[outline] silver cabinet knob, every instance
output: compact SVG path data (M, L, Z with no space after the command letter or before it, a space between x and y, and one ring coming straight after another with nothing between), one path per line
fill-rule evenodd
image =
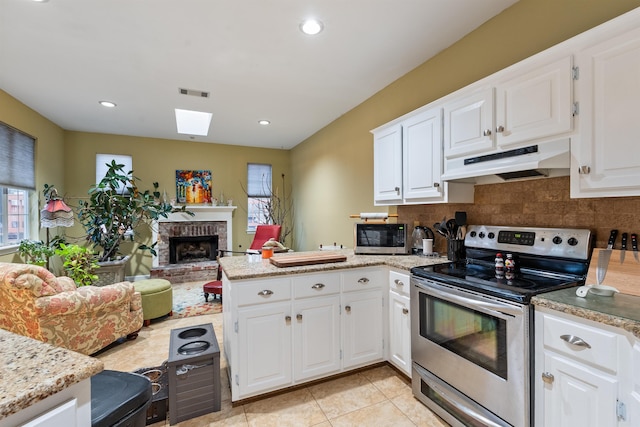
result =
M400 189L399 187L395 187L395 190L398 196L400 193Z
M345 310L346 312L350 312L351 311L351 307L347 305L346 307L345 305Z
M552 384L554 381L554 377L551 373L545 372L543 373L542 374L542 378L544 382L548 384Z
M585 174L585 175L590 173L590 167L586 165L585 165L578 167L578 173L581 174Z
M273 291L266 289L268 290L263 290L259 292L258 293L259 296L268 296L273 294Z
M483 136L490 136L492 133L491 129L485 129L483 133Z
M300 321L301 321L303 317L302 314L297 314L296 317L297 320Z
M404 284L401 280L397 279L395 279L394 282L397 286L404 286Z
M291 320L291 316L285 316L285 320L286 322L290 322Z
M505 129L504 126L499 126L496 128L496 132L499 133L504 132Z
M435 188L439 187L440 185L440 183L438 182L434 182L433 185Z
M317 283L310 287L313 289L314 289L318 290L321 289L325 287L325 285L321 283Z
M407 308L403 308L402 311L402 313L406 315L407 313L408 315L409 310Z
M363 284L367 284L369 281L369 279L365 277L364 278L360 278L358 281L358 283Z

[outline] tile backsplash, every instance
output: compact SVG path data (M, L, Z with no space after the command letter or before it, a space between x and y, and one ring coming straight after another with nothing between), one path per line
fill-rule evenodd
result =
M482 185L476 185L474 203L415 205L397 206L398 222L405 223L412 227L415 221L419 221L421 225L433 229L433 224L445 218L453 218L456 211L466 211L469 224L578 228L588 228L596 235L595 247L606 247L610 229L616 228L621 232L640 234L640 197L626 197L570 199L569 177L559 177ZM446 243L444 238L436 233L434 250L442 253L446 252ZM621 246L619 237L615 248Z

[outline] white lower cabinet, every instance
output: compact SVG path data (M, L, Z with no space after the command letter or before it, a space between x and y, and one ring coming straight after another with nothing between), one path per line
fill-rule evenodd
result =
M410 275L394 271L390 271L389 278L389 345L388 360L408 376L411 377L411 333L410 308Z
M623 330L574 316L550 310L536 308L535 318L536 330L536 367L533 379L535 394L535 425L541 427L567 426L606 427L640 425L633 422L634 405L629 378L631 372L632 336Z
M333 295L324 297L317 297L294 302L294 317L292 318L294 334L293 340L294 380L298 381L315 378L334 373L339 372L341 367L340 352L340 295Z
M290 275L271 278L230 281L224 276L225 296L223 331L233 401L243 399L384 360L384 343L383 290L387 269L378 267L349 269L336 272Z
M292 359L291 303L287 302L273 303L238 310L238 345L239 365L235 380L238 386L240 395L251 395L260 391L274 389L291 384L292 377L291 363Z
M343 367L347 368L361 366L383 360L383 305L382 290L377 290L347 293L342 296L344 313L342 321L343 341Z

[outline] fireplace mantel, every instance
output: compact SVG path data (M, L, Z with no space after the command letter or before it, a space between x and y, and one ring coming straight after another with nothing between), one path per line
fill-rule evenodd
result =
M227 231L226 240L226 250L233 251L232 234L232 223L233 211L237 208L234 206L221 206L199 205L187 205L187 210L195 214L193 216L180 212L172 213L166 218L160 218L157 223L203 222L225 222ZM158 224L156 224L152 227L153 231L153 241L158 241ZM158 257L153 257L153 267L158 267Z

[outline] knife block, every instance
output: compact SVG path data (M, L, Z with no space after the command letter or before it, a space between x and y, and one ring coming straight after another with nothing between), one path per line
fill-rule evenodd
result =
M624 263L620 263L621 250L612 250L611 256L605 277L602 285L613 286L622 293L631 295L640 296L640 263L634 257L632 250L627 250L625 256ZM594 248L586 280L586 284L591 285L596 284L596 268L598 263L599 253L605 249Z

